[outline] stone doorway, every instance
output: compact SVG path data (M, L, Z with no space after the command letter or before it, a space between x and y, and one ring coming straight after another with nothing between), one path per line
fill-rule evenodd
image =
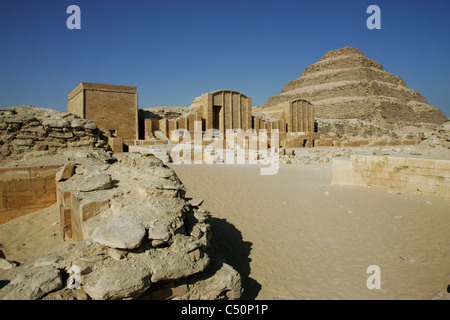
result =
M215 106L217 105L213 106L213 129L221 130L222 129L220 125L221 121L220 122L222 111L222 106Z

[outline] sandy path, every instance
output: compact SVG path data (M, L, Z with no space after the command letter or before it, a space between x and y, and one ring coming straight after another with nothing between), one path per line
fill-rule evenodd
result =
M0 226L0 248L8 260L19 260L31 256L35 256L55 251L65 244L59 234L59 211L56 203L49 207L18 218L10 221Z
M171 165L187 188L187 196L205 199L203 207L212 212L213 245L242 275L245 289L244 298L250 299L430 299L439 291L444 291L450 282L450 201L438 197L391 193L384 189L341 186L331 186L331 163L307 166L293 165L282 166L276 176L261 176L257 165ZM369 276L365 271L369 265L378 265L381 271L381 289L368 290L366 283Z

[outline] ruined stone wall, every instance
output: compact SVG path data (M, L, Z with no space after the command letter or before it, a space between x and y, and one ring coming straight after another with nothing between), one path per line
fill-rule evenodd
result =
M56 196L55 175L61 166L49 166L47 167L34 167L12 168L0 168L0 224L1 224L21 216L49 206L56 202Z
M333 160L333 167L332 184L347 185L370 186L374 186L390 188L405 192L424 194L430 194L450 198L450 161L446 160L439 160L397 157L367 156L357 155L352 155L349 161L343 160Z
M56 152L63 149L76 149L81 148L88 149L109 150L106 139L99 131L96 124L92 121L83 119L73 114L63 113L50 109L44 109L28 106L19 106L0 110L0 163L22 158L24 155L34 151Z

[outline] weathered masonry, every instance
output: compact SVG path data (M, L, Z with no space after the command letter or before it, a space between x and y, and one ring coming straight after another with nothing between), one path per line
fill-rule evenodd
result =
M56 192L55 175L61 166L47 166L45 167L28 167L6 168L0 168L0 224L35 211L48 207L56 202Z
M344 185L371 186L389 188L404 192L435 195L450 199L450 161L446 160L377 156L352 155L350 160L341 160L337 159L333 160L333 165L332 184Z
M227 130L241 130L246 131L253 128L257 134L261 130L266 130L269 136L274 129L278 130L281 144L287 144L291 147L299 147L314 146L314 140L318 140L318 136L315 132L314 111L314 106L307 101L298 99L272 108L264 108L252 107L252 99L243 93L233 90L225 89L202 94L194 100L189 108L184 108L183 113L169 118L163 117L150 116L142 121L144 136L145 141L127 141L126 143L137 145L148 145L156 144L150 141L156 139L162 135L169 138L175 130L186 129L192 134L197 130L194 126L195 121L200 122L202 131L213 129L218 130L224 138ZM153 110L150 107L147 111Z
M314 106L307 101L299 99L280 104L271 108L264 108L252 107L252 98L236 90L224 89L205 93L195 99L189 108L184 108L164 107L158 109L171 110L167 112L154 113L154 107L138 111L136 87L131 87L102 84L96 84L83 82L69 94L68 112L73 113L96 122L109 138L109 143L115 152L123 151L123 146L141 145L145 146L170 143L170 138L174 131L183 129L189 131L191 138L196 130L204 132L211 129L216 129L224 136L228 130L246 130L254 129L257 134L261 130L266 130L269 136L273 130L279 130L280 146L289 147L312 147L318 138L316 131L314 119ZM196 122L201 124L201 128L194 126Z
M68 112L90 120L94 121L97 125L110 139L110 143L113 147L120 148L122 144L121 139L138 139L138 99L136 87L116 85L81 82L68 96Z
M220 90L204 94L194 101L193 107L199 106L202 114L202 119L204 122L204 129L216 129L223 133L228 129L241 129L245 131L252 128L252 118L251 111L252 99L241 93L233 90Z

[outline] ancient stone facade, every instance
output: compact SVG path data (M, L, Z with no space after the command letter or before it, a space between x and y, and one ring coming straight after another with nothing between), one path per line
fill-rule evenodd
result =
M105 135L112 139L119 139L119 143L113 140L109 142L114 149L119 151L121 146L120 139L138 139L138 100L136 87L116 85L81 82L68 96L68 112L93 121L97 124L99 128L105 132Z
M68 110L85 118L94 120L110 139L109 143L115 151L122 151L124 146L146 146L179 143L181 130L189 132L192 141L195 133L216 129L223 140L227 130L240 131L254 130L258 135L262 129L270 137L274 129L279 131L279 145L274 147L294 148L343 145L354 146L377 143L383 140L387 136L398 140L400 144L416 144L420 142L421 136L402 130L406 127L418 125L427 130L433 130L447 120L444 114L438 109L429 105L421 94L407 87L401 78L385 71L381 64L369 58L356 48L350 46L325 53L321 60L305 69L301 77L286 84L281 93L268 99L263 107L252 107L252 98L238 91L226 89L205 93L195 99L188 108L174 107L162 107L137 110L137 96L135 87L81 83L69 96Z
M302 138L299 147L305 147L305 140L309 141L306 145L313 146L313 140L318 135L312 135L316 130L314 119L314 106L306 100L297 100L289 101L274 108L264 108L252 107L252 99L244 94L234 90L218 90L201 95L194 100L189 108L180 108L170 107L150 108L143 110L141 114L144 119L140 123L144 125L144 141L125 141L134 145L148 145L155 144L152 140L164 137L169 140L175 130L183 129L188 130L192 139L194 132L216 129L224 140L227 130L241 130L245 132L253 129L257 134L263 129L270 135L275 128L279 133L279 140L288 143L302 136L307 138ZM199 123L201 127L195 127L195 122ZM177 142L175 138L172 142Z
M231 90L218 90L213 92L205 93L194 100L191 106L177 116L168 118L163 116L156 124L154 119L161 116L149 115L150 118L145 119L145 128L146 138L155 136L155 131L160 130L165 136L170 137L172 131L179 129L185 129L191 132L196 131L194 125L196 121L201 122L201 131L213 129L217 129L223 134L229 129L241 129L245 131L252 128L252 102L251 98L237 91ZM147 109L151 113L152 108Z
M274 108L252 108L252 98L238 91L226 89L205 93L195 99L189 108L171 107L150 108L138 111L136 87L131 87L103 84L96 84L83 82L69 94L68 107L68 112L76 114L84 118L95 121L109 139L109 144L115 152L123 152L123 145L129 146L142 145L162 145L170 143L173 131L188 130L192 139L194 132L203 132L213 129L219 130L224 140L227 130L241 130L245 132L254 129L257 134L263 129L270 135L273 130L278 129L280 140L290 142L297 138L298 142L291 142L300 147L313 146L313 139L317 137L310 134L316 131L314 120L314 106L305 100L295 100L287 102ZM296 135L287 135L287 133L296 133Z

